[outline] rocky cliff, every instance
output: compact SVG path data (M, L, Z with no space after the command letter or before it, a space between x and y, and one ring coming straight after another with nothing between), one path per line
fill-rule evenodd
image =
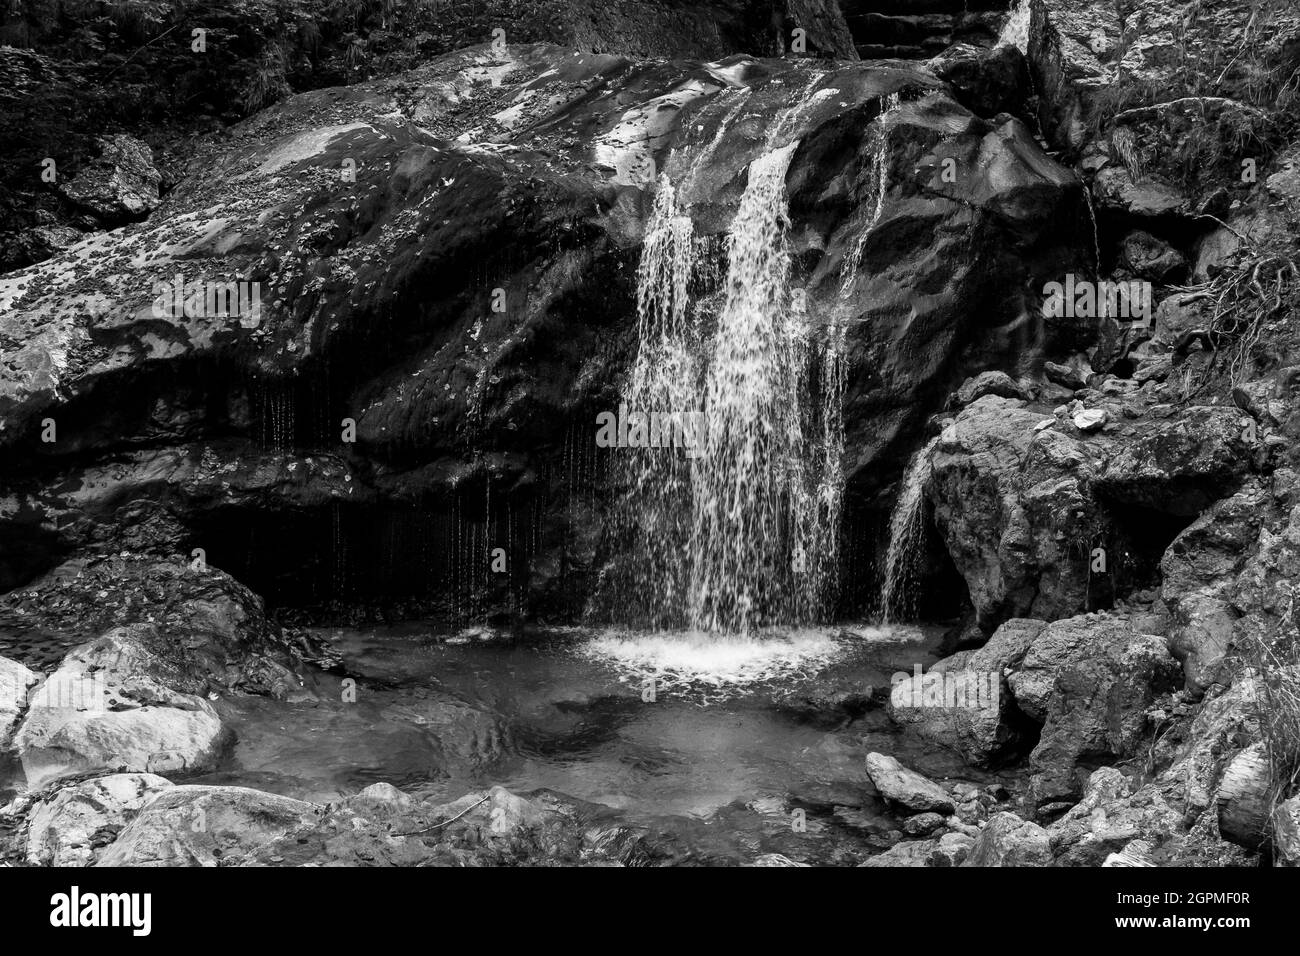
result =
M1017 818L988 821L970 855L1089 865L1126 851L1157 862L1294 861L1294 733L1286 711L1300 665L1293 602L1300 364L1295 305L1300 285L1300 14L1281 3L1031 0L1021 4L835 0L458 5L434 34L401 20L414 45L397 58L387 22L291 65L241 118L172 109L158 126L145 113L74 134L77 115L24 104L40 124L39 147L19 135L14 110L38 89L68 90L67 29L10 23L0 74L16 78L1 98L25 161L3 184L7 270L0 281L0 647L32 683L41 669L94 667L99 657L172 661L181 671L162 680L143 663L118 675L135 695L146 676L197 764L220 743L197 695L207 686L288 695L294 669L330 659L290 621L433 614L457 623L581 622L617 613L600 584L620 550L608 520L622 477L595 438L595 416L618 405L637 344L638 271L656 198L666 181L677 186L702 250L691 293L716 311L730 230L755 163L780 141L793 149L785 179L792 283L814 328L844 327L843 514L837 617L876 610L900 476L922 454L919 549L907 585L920 615L950 621L957 666L996 672L1003 699L993 714L892 717L976 764L1020 763L1027 783ZM13 705L14 746L42 768L60 765L44 738L60 733ZM895 861L945 858L937 831ZM70 159L44 180L41 158L62 144ZM79 600L108 601L93 618L60 611Z

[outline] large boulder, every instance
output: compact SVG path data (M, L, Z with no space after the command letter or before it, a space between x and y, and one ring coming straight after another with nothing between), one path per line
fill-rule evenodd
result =
M981 648L940 660L927 674L895 674L888 709L889 716L900 725L911 729L930 742L954 749L974 765L989 765L1012 755L1027 742L1026 723L1016 708L1004 675L1018 664L1047 623L1028 619L1014 619L1003 623ZM943 693L952 687L952 701Z
M1043 866L1051 865L1050 841L1047 831L1037 824L1025 820L1013 813L1004 811L993 816L975 839L967 857L961 865L965 867Z
M6 751L20 718L27 708L29 689L40 682L40 676L20 663L0 656L0 755Z
M488 502L462 519L480 523L526 512L555 485L568 489L566 449L591 433L592 409L610 408L635 335L635 264L660 172L674 183L708 252L697 270L705 299L715 291L721 238L730 227L754 158L796 142L787 177L795 271L814 326L839 316L848 332L847 476L865 487L889 479L871 465L903 452L954 386L979 369L1013 362L1028 306L1021 290L1073 260L1076 237L1054 225L1082 199L1078 180L1044 154L1024 124L1003 114L986 121L957 103L942 81L920 67L843 62L810 71L793 59L646 62L537 44L463 49L399 76L291 97L196 150L190 171L146 221L93 237L0 281L0 334L10 343L0 366L0 438L13 465L0 488L0 527L25 546L0 564L0 587L24 584L73 552L129 542L156 555L206 548L207 559L271 596L299 603L394 590L423 593L449 569L424 555L450 551L457 501ZM531 586L529 611L555 598L554 590L590 587L598 542L578 502L526 538L545 553L512 555L512 574L491 595L500 606ZM832 23L834 6L807 0L786 19ZM385 536L422 535L422 547L392 549ZM280 550L270 563L249 543L271 537ZM351 566L335 566L342 550L359 556ZM351 547L316 530L332 525Z
M895 758L880 753L869 753L866 758L866 769L872 783L889 805L900 808L904 813L914 814L932 811L950 815L956 807L951 795L932 781L918 773L905 767Z
M60 790L35 805L26 817L26 859L29 864L51 866L91 866L141 809L159 794L173 786L163 777L146 773L125 773L102 776Z
M1238 577L1254 554L1271 498L1264 489L1252 485L1214 504L1177 536L1160 560L1162 600L1173 615L1174 625L1169 635L1170 651L1182 662L1188 689L1197 694L1222 677L1221 672L1241 615L1239 608L1251 607L1251 603L1235 600ZM1263 614L1262 607L1251 613ZM1256 559L1251 566L1261 567Z
M932 454L932 476L928 493L950 557L966 582L980 625L990 632L1003 620L1012 617L1056 618L1078 612L1086 602L1088 556L1070 543L1085 540L1097 520L1097 508L1087 489L1097 466L1096 453L1081 441L1047 426L1054 421L1017 400L988 395L965 407L942 432Z
M1083 789L1075 766L1081 759L1122 758L1132 754L1150 732L1147 711L1155 699L1178 685L1181 676L1161 637L1137 632L1126 618L1107 614L1089 614L1050 623L1034 641L1007 679L1019 710L1042 725L1042 732L1029 760L1032 772L1029 802L1035 810L1048 804L1075 800Z
M994 395L1005 398L1026 400L1031 397L1027 388L1014 380L1005 372L992 370L983 372L969 379L960 386L954 394L951 403L955 408L962 408L987 395Z
M1253 448L1243 435L1249 420L1237 409L1205 406L1189 408L1177 417L1141 433L1118 449L1095 480L1096 492L1112 500L1175 515L1192 516L1200 514L1207 506L1233 491L1252 468Z
M0 648L34 666L48 667L60 661L66 652L115 628L140 626L148 630L148 650L155 668L165 668L169 684L174 690L196 695L218 692L241 691L285 697L297 692L302 681L296 674L306 660L323 660L327 653L320 643L270 620L262 599L223 571L207 565L199 556L187 560L176 556L166 560L124 553L118 556L77 558L22 588L0 596Z
M148 145L124 133L100 138L98 156L80 169L74 177L59 187L62 194L74 203L88 210L107 226L116 226L144 218L160 203L159 188L162 176L153 165L152 151Z
M1125 237L1121 244L1120 252L1122 264L1132 273L1143 279L1160 282L1175 276L1188 265L1180 252L1168 243L1142 230L1135 230Z
M152 650L161 640L149 625L114 630L69 655L61 666L30 694L28 709L13 740L26 787L35 789L55 780L91 772L135 772L168 773L211 768L230 739L215 711L206 699L173 689L168 665Z
M241 858L286 833L316 819L320 808L303 801L241 787L179 786L165 790L136 815L94 864L103 867L134 866L219 866Z

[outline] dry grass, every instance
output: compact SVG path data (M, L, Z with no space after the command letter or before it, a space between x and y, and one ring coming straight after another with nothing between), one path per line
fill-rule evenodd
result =
M1202 2L1190 3L1174 33L1173 72L1156 79L1133 77L1122 70L1123 57L1141 37L1146 27L1140 12L1132 15L1117 2L1120 30L1114 77L1095 99L1091 120L1095 136L1124 122L1125 114L1148 113L1139 122L1159 122L1164 109L1179 101L1206 100L1206 106L1197 122L1181 123L1147 145L1147 160L1186 187L1194 189L1232 174L1240 156L1252 156L1263 165L1279 145L1291 141L1300 131L1300 65L1286 41L1286 26L1294 22L1294 0L1255 0L1245 26L1224 43L1205 43ZM1140 176L1142 164L1132 142L1112 141L1118 159ZM1225 99L1232 102L1232 108L1220 108Z
M1294 594L1286 622L1272 638L1251 637L1238 650L1257 680L1257 714L1270 769L1269 818L1276 806L1300 791L1300 633L1294 621Z

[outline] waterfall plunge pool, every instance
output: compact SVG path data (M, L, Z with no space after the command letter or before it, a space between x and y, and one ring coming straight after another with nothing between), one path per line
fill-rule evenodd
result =
M410 623L380 628L321 629L343 656L348 677L318 672L296 701L234 696L214 703L238 738L216 771L187 781L249 786L321 803L334 801L379 781L389 782L418 798L443 802L496 783L520 794L547 788L595 805L619 822L648 827L689 860L722 864L751 862L764 853L778 853L807 863L857 863L887 847L898 824L881 805L864 771L867 752L887 753L935 780L959 780L982 786L997 779L892 725L882 705L892 674L937 661L942 628L916 626L807 628L761 635L755 639L573 628L539 630L515 641L473 631L456 633ZM791 824L798 809L807 826L801 833Z

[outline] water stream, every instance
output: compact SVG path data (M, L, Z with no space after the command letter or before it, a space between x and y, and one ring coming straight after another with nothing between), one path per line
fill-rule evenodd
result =
M925 507L924 490L931 473L931 454L939 438L935 437L912 457L900 483L900 490L891 514L889 529L889 540L880 602L881 618L886 622L907 618L914 602L908 588L915 569L922 555L922 549L925 539Z
M704 391L708 438L706 451L693 470L690 621L695 629L744 633L766 622L800 622L809 609L797 605L808 590L796 586L795 576L808 574L808 556L823 546L816 538L805 461L807 330L790 307L788 227L783 181L796 145L790 144L755 159L729 238L729 263L726 298L713 340Z
M701 448L628 448L624 457L626 497L612 519L627 540L635 541L632 578L637 608L652 629L685 628L694 633L747 634L775 625L802 625L825 619L832 608L836 582L843 483L845 320L838 306L823 327L813 328L803 290L792 288L785 179L796 150L799 118L831 90L816 90L822 75L813 71L794 100L769 127L762 152L748 166L745 188L726 238L726 273L719 306L693 302L690 290L702 247L679 191L666 174L660 178L638 272L638 349L622 396L634 415L689 414L702 416L705 437ZM887 139L882 131L876 159L878 181L844 275L845 289L852 285L866 235L880 216L887 182ZM711 155L725 127L745 104L743 97L728 110L720 128L699 156ZM680 181L693 184L699 157L675 156L685 168ZM896 95L882 102L880 125L900 105Z
M1011 45L1020 49L1023 54L1028 52L1029 31L1032 17L1031 0L1017 0L1016 6L1011 10L1003 26L995 46Z

